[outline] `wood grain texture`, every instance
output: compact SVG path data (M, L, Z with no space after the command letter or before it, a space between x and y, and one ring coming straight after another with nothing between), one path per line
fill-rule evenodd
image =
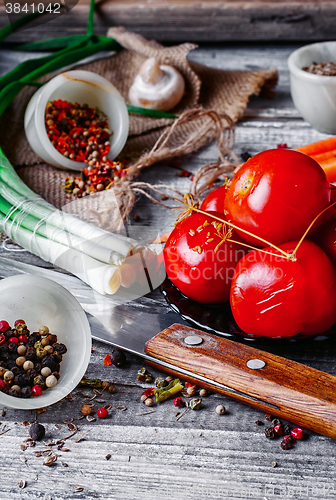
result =
M267 440L264 435L266 422L262 411L216 393L204 398L201 411L189 411L177 422L177 410L170 399L149 409L140 402L141 393L152 385L137 382L137 370L145 365L140 358L128 355L128 365L123 369L103 366L103 360L111 348L94 340L91 358L86 377L113 380L118 390L114 395L103 394L101 399L112 405L109 418L89 423L85 419L77 421L83 401L81 394L73 393L73 401L65 400L38 416L38 420L46 426L47 434L45 441L70 434L63 421L73 417L76 425L82 425L80 433L88 431L83 442L75 443L76 435L66 443L71 452L61 452L55 465L49 469L42 465L43 459L35 457L34 451L43 448L43 443L21 452L20 446L28 436L27 428L20 424L25 420L34 420L34 415L29 412L6 409L6 416L0 416L0 422L11 430L0 437L1 456L0 467L0 500L141 500L163 500L167 498L186 500L248 499L265 500L319 500L336 498L336 447L333 439L306 430L308 439L298 442L290 451L282 451L279 440ZM278 67L280 77L276 96L272 101L261 97L252 97L245 117L237 124L235 151L239 154L247 150L253 154L284 142L291 146L297 146L327 137L311 128L295 111L290 97L286 59L298 45L231 44L204 46L192 52L190 58L202 64L224 69L249 69ZM327 342L270 346L268 351L336 376L336 340ZM142 222L128 221L135 228L147 225L164 232L173 226L177 214L140 197L131 215L140 215ZM154 183L160 181L187 193L191 180L177 176L177 169L166 163L152 167L142 173L140 180ZM195 154L180 158L183 168L194 173L199 166L217 159L217 147L212 144ZM45 267L53 267L16 246L7 243L0 246L1 256ZM3 73L31 55L1 49L0 72ZM225 405L228 414L219 417L215 412L217 404ZM28 481L25 489L20 490L17 483L21 479ZM150 368L154 376L163 376L163 371ZM165 302L156 290L151 296ZM265 425L258 427L255 420L262 420ZM84 487L83 491L74 493L77 486ZM116 410L124 404L126 411ZM60 27L57 35L65 34ZM94 412L101 406L95 403ZM84 390L89 394L93 396L92 390ZM110 461L104 458L111 453Z
M266 0L213 0L207 1L181 0L106 0L98 3L96 9L95 34L105 34L108 26L123 26L128 30L136 32L146 37L168 42L258 41L266 41L328 40L334 39L334 28L336 20L336 3L330 0L298 0L288 1ZM85 32L90 0L80 0L77 6L59 18L31 29L21 31L11 37L12 42L57 36L60 30L65 34ZM4 5L0 3L0 27L8 23ZM19 0L23 5L26 0Z
M235 390L238 393L232 393L228 390L206 384L213 390L267 412L271 411L275 415L286 419L330 437L336 439L336 377L330 375L284 358L235 342L188 327L176 324L152 338L146 345L145 352L154 357L170 363L178 368L182 368ZM248 369L247 362L252 359L263 360L267 365L262 369L258 370ZM188 346L183 340L190 335L197 335L204 340L199 346ZM269 404L274 406L270 411Z

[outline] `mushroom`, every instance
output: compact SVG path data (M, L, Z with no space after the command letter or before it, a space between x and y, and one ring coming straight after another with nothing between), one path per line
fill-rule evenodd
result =
M185 89L185 83L183 77L176 69L171 66L165 65L160 65L154 57L146 60L142 65L139 72L132 85L129 92L129 97L130 101L133 105L155 110L163 111L167 111L175 107L182 97Z

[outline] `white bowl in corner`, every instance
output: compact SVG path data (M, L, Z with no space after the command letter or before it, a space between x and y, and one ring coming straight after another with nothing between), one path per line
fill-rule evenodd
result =
M323 42L306 45L294 51L288 58L288 65L290 73L290 79L291 93L294 104L305 120L309 122L315 129L321 132L329 134L336 134L336 76L326 76L313 74L303 70L302 68L308 66L314 62L331 62L336 63L336 42Z
M7 407L19 409L36 409L50 405L62 399L76 387L86 372L91 353L91 334L89 322L84 311L78 301L63 287L52 280L27 274L22 274L0 280L0 308L1 320L7 320L12 328L15 320L20 318L26 321L29 332L38 331L40 326L45 325L49 327L51 333L56 334L59 342L64 343L67 347L67 353L63 355L63 359L60 366L60 379L55 387L44 390L42 396L29 398L17 398L0 392L0 407Z
M86 103L91 107L97 107L107 115L109 126L113 133L110 139L110 150L108 158L113 160L121 152L127 140L129 129L129 117L127 107L123 98L116 88L105 78L92 72L81 70L66 71L53 78L35 92L27 106L24 119L24 126L27 139L31 147L37 155L47 163L60 168L80 171L88 164L71 160L60 153L54 147L48 137L45 125L45 111L48 102L58 99L66 100L72 102Z

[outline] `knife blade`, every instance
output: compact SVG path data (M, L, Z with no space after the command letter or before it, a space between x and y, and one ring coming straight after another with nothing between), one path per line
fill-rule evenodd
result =
M336 439L336 377L293 361L258 349L189 327L178 315L154 296L144 296L125 303L120 298L100 297L76 278L56 272L17 262L0 257L0 277L26 272L44 276L53 279L67 288L79 301L87 313L91 328L93 338L115 346L142 357L151 365L222 394L330 437Z

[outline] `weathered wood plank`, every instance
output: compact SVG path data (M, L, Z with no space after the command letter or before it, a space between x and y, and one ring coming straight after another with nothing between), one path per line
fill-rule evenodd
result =
M35 416L28 412L7 409L0 421L12 430L0 437L1 456L0 471L0 498L8 500L47 500L100 499L104 497L111 500L180 498L184 500L227 498L235 500L280 498L284 500L295 498L310 499L335 498L335 441L309 432L309 440L299 442L288 453L280 449L280 442L267 440L264 436L264 426L256 426L255 421L259 419L266 423L262 412L216 394L203 399L204 407L198 412L189 410L180 420L176 421L176 409L171 400L149 409L139 401L142 391L151 385L139 383L135 378L144 361L134 356L128 356L129 364L123 369L103 366L103 360L111 348L94 340L92 358L85 376L114 381L117 391L114 395L104 393L99 398L112 406L109 419L90 423L85 419L77 421L83 401L80 394L73 393L73 400L49 408L37 418L48 429L45 441L70 435L63 421L73 417L75 424L84 424L79 434L91 429L82 443L74 443L76 435L65 443L71 452L56 451L61 454L53 468L42 466L43 458L36 458L33 454L41 445L21 451L20 446L27 437L27 427L20 425L24 420L33 420ZM257 45L231 47L207 46L194 51L190 57L197 62L219 68L238 69L278 66L280 78L276 97L272 100L252 98L244 116L236 130L236 153L248 150L253 154L285 142L291 147L326 137L314 130L297 115L290 98L286 60L295 45L282 47ZM318 343L280 347L274 346L270 351L335 375L336 340L326 343ZM172 227L177 213L152 205L146 198L140 198L133 211L142 217L140 223L130 221L134 227L146 225L165 231ZM168 164L152 166L142 174L141 180L152 182L161 181L172 185L183 191L189 191L190 179L177 176L177 170ZM217 158L216 146L212 144L195 154L181 158L183 168L193 172L200 166ZM0 249L1 256L46 267L52 267L27 252L15 252L8 245ZM0 71L6 71L26 55L1 51ZM216 404L224 404L229 413L219 417L215 412ZM26 488L21 491L16 484L21 478L27 481ZM152 295L163 303L163 298L157 290ZM127 406L127 411L117 410L117 406ZM74 493L77 486L84 487L83 491ZM150 369L154 376L161 375L159 371ZM83 389L84 394L94 394L89 389ZM95 403L95 411L104 403ZM55 423L61 424L61 430L55 429ZM19 457L27 457L26 466ZM275 469L271 465L274 460L278 465ZM111 454L110 460L106 460L106 454Z
M334 39L334 29L336 18L336 5L330 0L297 0L282 2L274 0L214 0L210 1L176 0L117 0L110 0L98 3L95 24L95 34L104 34L109 26L123 26L127 29L158 40L171 42L194 41L218 41L309 40ZM76 7L59 18L35 28L22 31L12 36L11 41L20 41L56 36L60 30L64 33L80 33L85 31L89 0L81 0ZM0 5L0 27L8 22L5 7Z

